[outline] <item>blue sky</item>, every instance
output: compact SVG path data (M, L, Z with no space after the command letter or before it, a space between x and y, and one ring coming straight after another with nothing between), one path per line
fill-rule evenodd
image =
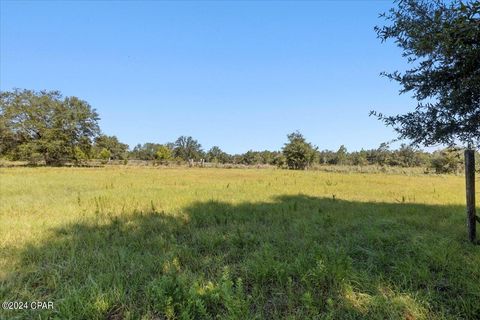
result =
M216 145L231 153L268 149L276 150L282 147L288 133L298 130L321 149L337 149L342 143L350 150L375 147L395 137L394 131L367 115L373 108L387 114L400 113L412 108L416 103L407 96L399 96L397 84L379 76L380 72L406 68L400 50L391 43L381 44L373 30L374 25L383 23L377 15L392 6L391 1L339 1L275 2L233 1L191 2L129 1L81 2L1 1L0 26L0 90L16 88L59 90L65 95L75 95L89 102L100 113L102 132L116 137L132 146L145 142L169 142L181 135L192 135L206 148Z

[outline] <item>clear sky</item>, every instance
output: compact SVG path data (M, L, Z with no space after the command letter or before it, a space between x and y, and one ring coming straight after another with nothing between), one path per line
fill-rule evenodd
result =
M145 142L171 142L181 135L192 135L206 148L216 145L231 153L268 149L277 150L281 148L289 132L298 130L321 149L337 149L343 143L350 151L362 148L373 148L395 137L394 131L367 115L373 108L387 114L403 112L416 105L409 97L398 95L399 86L379 76L380 72L406 68L400 50L391 43L381 44L372 28L382 22L377 15L393 5L391 1L330 1L282 2L228 1L196 2L126 1L85 2L61 1L1 1L0 29L0 90L16 88L59 90L65 95L75 95L89 102L100 113L102 132L116 137L132 146Z

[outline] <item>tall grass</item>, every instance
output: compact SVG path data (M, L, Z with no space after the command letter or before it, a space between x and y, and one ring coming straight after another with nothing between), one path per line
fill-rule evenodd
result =
M480 313L480 247L467 243L465 233L463 178L456 176L439 176L268 170L157 168L124 166L101 168L0 168L0 301L54 301L54 310L0 311L0 318L25 319L37 318L82 319L208 319L213 318L248 319L318 318L331 319L475 319Z

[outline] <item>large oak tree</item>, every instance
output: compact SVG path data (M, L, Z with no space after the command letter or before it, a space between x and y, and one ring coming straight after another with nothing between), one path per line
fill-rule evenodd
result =
M98 135L100 131L98 124L99 117L95 110L86 102L76 97L63 97L59 91L38 91L16 89L12 91L0 93L0 154L19 159L34 159L41 157L47 165L60 165L66 162L77 161L81 158L85 158L91 152L92 139Z
M204 155L201 144L190 136L181 136L175 141L174 146L173 152L175 156L182 159L186 161L195 160L200 160Z

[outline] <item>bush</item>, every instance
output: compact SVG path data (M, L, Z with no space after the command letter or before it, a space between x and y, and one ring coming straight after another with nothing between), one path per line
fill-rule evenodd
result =
M101 160L101 163L104 164L108 163L109 159L110 161L111 154L109 150L105 148L103 148L100 153L99 155Z
M74 148L74 158L75 164L80 165L85 163L88 159L88 157L82 149L77 146L77 147Z
M304 170L313 163L315 156L316 149L309 143L305 139L302 134L297 131L288 135L287 135L289 142L284 146L283 150L283 154L286 160L286 163L289 169L300 170Z
M451 149L446 149L439 152L435 152L433 158L431 162L431 166L435 171L435 172L439 174L448 173L456 173L461 169L462 161L461 153L458 150L449 148Z
M159 146L155 154L155 163L158 164L167 164L169 160L173 159L172 158L172 153L171 149L166 146L162 145L160 146Z

